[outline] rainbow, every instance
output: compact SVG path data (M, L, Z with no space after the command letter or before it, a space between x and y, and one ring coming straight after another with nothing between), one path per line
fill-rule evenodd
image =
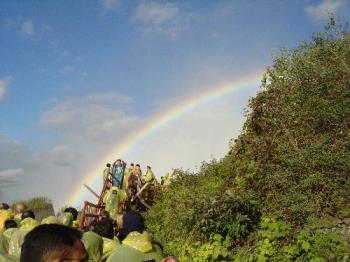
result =
M109 153L99 161L98 165L86 176L85 183L89 185L96 185L100 179L102 170L106 163L106 159L113 160L117 158L121 158L137 145L143 141L148 137L169 123L180 117L183 114L192 110L200 105L213 99L243 88L260 85L262 73L260 71L259 73L249 74L229 83L224 84L219 87L208 89L198 95L197 94L182 102L178 103L165 112L159 114L146 124L135 132L130 134L122 141L117 146L117 148ZM85 196L89 194L82 186L83 180L65 202L75 206L81 205Z

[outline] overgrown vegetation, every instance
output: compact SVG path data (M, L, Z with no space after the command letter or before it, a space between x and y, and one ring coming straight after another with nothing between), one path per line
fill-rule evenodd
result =
M40 210L44 209L53 208L52 203L52 201L46 197L33 197L33 198L27 200L19 201L16 202L20 203L24 203L29 210Z
M153 236L164 244L166 252L178 256L181 261L304 261L347 261L349 257L350 225L340 232L336 227L328 228L326 221L340 221L350 217L350 37L348 31L336 24L332 17L324 33L315 34L311 43L304 43L292 50L282 50L274 57L272 66L268 68L262 80L261 91L249 101L249 108L243 130L239 137L231 142L231 150L222 160L204 164L201 170L196 174L182 173L166 191L159 196L151 210L146 215L147 225Z

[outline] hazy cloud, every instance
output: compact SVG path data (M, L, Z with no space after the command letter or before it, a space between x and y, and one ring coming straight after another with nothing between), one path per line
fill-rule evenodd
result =
M0 187L8 186L13 185L19 184L21 176L23 176L23 169L21 168L14 168L16 169L12 169L0 170Z
M7 179L12 178L10 179L17 178L19 176L23 175L23 169L21 168L15 168L17 169L12 169L0 170L0 179Z
M345 0L324 0L319 3L320 4L307 6L305 9L305 11L310 18L314 21L320 21L325 20L328 18L329 14L334 14L345 4Z
M9 84L12 79L12 76L7 76L1 79L0 80L0 103L3 100L7 93L7 88Z
M34 35L35 34L34 30L34 26L32 21L30 20L24 22L20 25L20 29L19 32L21 35L30 37Z
M120 135L129 130L138 119L138 117L126 113L132 100L128 97L112 93L102 94L96 93L66 100L55 105L45 113L43 115L40 121L43 126L59 131L62 134L67 137L81 140L81 139L97 141L101 139L105 139L114 135L120 134Z
M120 0L100 0L100 3L105 11L113 10L114 9L118 7L120 3Z
M191 15L181 12L177 5L170 3L148 2L141 2L135 11L134 18L144 24L146 32L153 32L164 33L172 37L174 37L187 28L188 25L191 19Z

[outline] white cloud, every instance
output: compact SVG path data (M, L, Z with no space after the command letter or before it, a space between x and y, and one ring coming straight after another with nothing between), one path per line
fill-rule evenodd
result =
M0 179L17 178L19 176L23 175L23 169L21 168L14 168L16 169L11 169L1 170L0 173Z
M170 3L148 2L141 2L135 11L134 18L144 24L146 32L154 32L163 33L173 37L177 36L180 33L187 28L192 16L183 12L182 13L176 4Z
M86 176L91 174L91 170L95 170L98 163L102 172L105 163L113 159L105 159L111 151L115 150L130 132L144 128L145 124L152 122L155 114L142 118L135 115L129 110L133 106L131 98L115 93L94 93L49 104L50 108L41 118L41 124L48 129L57 131L58 138L55 145L48 148L33 151L22 145L0 134L0 170L4 170L6 175L23 172L16 185L6 186L1 185L10 185L6 179L0 180L0 188L2 197L7 201L40 195L50 197L54 202L56 208L66 204L75 204L64 202L76 187L86 182ZM242 93L235 92L207 102L189 111L153 132L136 142L133 148L119 156L129 162L140 163L144 169L146 165L151 165L158 177L174 168L181 167L194 169L204 160L208 160L212 157L219 158L227 154L229 139L237 135L242 126L243 120L243 109L249 96L254 94L257 88L253 87ZM93 200L90 193L86 191L84 199ZM163 103L156 112L162 113L166 107ZM100 189L98 185L91 185L98 193Z
M120 3L120 0L100 0L100 2L104 10L107 11L112 10L118 7Z
M24 173L22 168L13 168L15 169L10 169L0 170L0 187L8 186L12 186L17 185L20 183L20 179L23 175Z
M30 20L23 22L20 26L20 28L19 33L24 36L28 36L29 37L34 36L35 32L34 31L34 26L32 21Z
M0 80L0 103L3 100L7 93L7 89L8 85L12 79L12 76L8 76L6 77L5 77L1 79Z
M40 117L41 124L51 132L57 132L55 143L46 148L32 150L0 133L0 194L7 202L35 196L46 196L53 199L56 208L69 203L64 202L76 186L85 182L85 177L88 171L96 167L96 161L117 145L130 131L142 124L138 117L129 112L132 101L129 97L114 93L93 93L79 97L66 99L62 101L55 101L47 105L49 109ZM19 173L22 169L23 175L14 181L15 173ZM14 177L10 179L10 174ZM13 190L17 191L15 195Z
M258 87L252 86L243 93L233 92L224 96L214 99L208 101L183 114L177 118L160 128L155 132L147 136L147 139L143 139L134 146L125 156L120 156L131 162L139 162L143 168L147 165L151 165L155 173L158 178L168 172L173 168L182 167L186 169L196 170L204 160L209 161L212 157L221 158L229 151L229 140L237 136L241 130L244 119L243 110L249 97L257 91Z
M178 8L176 5L168 3L163 4L155 2L151 2L147 3L143 2L138 6L135 14L135 18L146 23L149 23L158 26L167 22L177 16L179 12Z
M98 93L86 95L78 98L69 99L58 104L53 107L42 116L40 121L43 126L56 130L66 137L80 140L101 141L102 138L107 139L112 136L119 134L121 135L126 132L132 127L134 123L138 121L138 117L127 114L126 110L127 110L131 101L131 98L113 93L102 94Z
M320 21L325 20L328 18L329 14L334 14L345 4L345 0L323 0L319 3L320 4L307 6L305 9L305 11L310 18L314 21Z

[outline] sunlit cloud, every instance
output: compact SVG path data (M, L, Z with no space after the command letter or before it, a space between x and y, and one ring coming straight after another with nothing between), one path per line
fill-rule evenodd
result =
M67 138L72 138L80 140L95 141L99 141L99 139L105 139L120 135L130 130L139 117L127 114L127 110L131 102L129 97L113 93L95 93L76 98L71 98L63 101L55 105L42 115L40 121L43 126L57 131Z

